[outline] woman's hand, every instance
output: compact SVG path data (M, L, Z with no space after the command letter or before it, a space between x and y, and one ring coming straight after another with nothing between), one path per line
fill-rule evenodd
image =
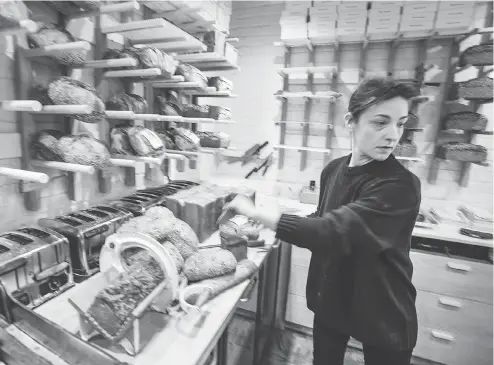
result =
M236 213L236 214L243 215L251 219L260 223L266 228L276 231L278 222L280 218L281 214L279 212L263 211L258 210L255 205L253 201L247 197L242 195L237 195L230 203L226 204L223 209L224 211L229 210Z
M236 213L236 214L243 215L251 219L257 220L257 209L253 201L247 197L242 195L237 195L231 202L224 205L223 210L230 210Z

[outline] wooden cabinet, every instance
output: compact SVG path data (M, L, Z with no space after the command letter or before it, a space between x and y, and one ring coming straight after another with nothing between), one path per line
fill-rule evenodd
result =
M418 342L414 352L415 357L449 365L463 365L467 364L486 365L493 363L493 296L492 265L473 261L468 259L452 258L442 255L418 252L412 252L411 256L414 266L413 282L417 289L417 298L416 303L419 326Z
M476 251L474 256L478 256L478 247L465 244L459 250L457 246L450 249L458 255L451 257L446 254L414 250L410 254L414 266L413 283L417 290L417 298L416 302L419 326L418 341L414 353L414 364L421 364L431 362L450 365L493 365L493 265L469 258L469 251ZM305 288L311 251L292 246L285 316L285 321L298 327L313 328L313 314L306 308ZM425 242L423 238L413 238L434 246L434 242L429 240ZM438 251L449 245L448 241L443 241Z
M411 257L414 266L413 283L417 289L435 293L439 293L455 297L486 303L493 304L493 287L492 282L493 270L491 265L463 259L446 257L448 256L429 253L416 252L412 252Z

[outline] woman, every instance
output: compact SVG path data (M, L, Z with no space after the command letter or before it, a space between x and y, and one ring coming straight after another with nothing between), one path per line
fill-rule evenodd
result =
M389 80L372 79L362 82L351 96L345 122L352 135L352 154L333 160L324 169L321 175L319 204L316 212L308 217L259 211L248 197L239 196L224 208L254 219L276 231L277 239L307 249L312 252L306 289L308 308L314 312L314 365L343 365L345 351L350 336L362 342L366 365L409 365L417 337L417 318L415 306L416 291L411 281L413 269L409 254L411 237L421 200L419 180L396 160L392 154L402 135L409 112L409 100L418 94L412 85Z

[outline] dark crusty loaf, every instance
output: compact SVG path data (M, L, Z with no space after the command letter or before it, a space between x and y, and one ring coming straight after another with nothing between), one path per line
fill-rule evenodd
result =
M164 280L164 274L156 261L149 257L148 261L137 260L130 266L128 270L121 274L111 283L98 294L88 311L88 314L95 319L102 328L111 335L116 335L121 327L122 328L134 309Z

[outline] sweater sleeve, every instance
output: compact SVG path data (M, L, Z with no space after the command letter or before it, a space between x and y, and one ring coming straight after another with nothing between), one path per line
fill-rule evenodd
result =
M396 239L404 227L414 222L420 201L420 189L410 183L394 179L375 182L364 188L359 199L349 204L340 207L326 214L322 217L301 217L285 214L281 216L277 228L276 236L283 241L312 250L322 249L345 254L349 254L354 250L370 250L377 253L390 248L399 243Z

